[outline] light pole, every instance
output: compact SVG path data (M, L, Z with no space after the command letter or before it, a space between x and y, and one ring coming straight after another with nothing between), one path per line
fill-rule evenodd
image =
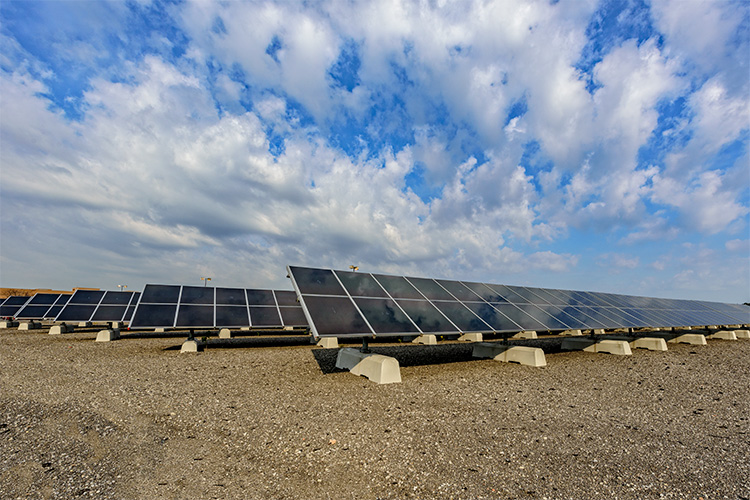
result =
M117 286L120 292L127 288L127 285L125 284L118 284Z
M210 277L201 277L201 280L204 281L204 287L206 286L208 281L211 281L212 278Z
M358 266L352 265L350 265L349 268L354 272L355 272L359 269Z

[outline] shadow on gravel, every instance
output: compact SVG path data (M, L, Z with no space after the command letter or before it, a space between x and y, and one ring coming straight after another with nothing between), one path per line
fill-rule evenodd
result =
M376 343L370 342L370 350L374 353L396 358L402 367L445 364L477 360L472 356L473 348L473 343L445 343L431 346L410 344L398 345L380 345ZM320 349L314 348L312 353L321 370L325 374L343 371L336 368L336 360L339 349ZM555 337L528 340L513 340L511 345L516 345L541 348L547 354L551 354L563 352L561 348L562 339ZM340 347L360 348L360 344L351 343ZM503 339L486 339L490 342L499 342Z

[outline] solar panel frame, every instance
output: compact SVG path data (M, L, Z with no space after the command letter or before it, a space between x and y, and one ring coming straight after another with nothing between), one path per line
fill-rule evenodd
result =
M474 332L483 333L500 333L524 330L557 331L571 329L609 329L625 327L679 327L718 324L750 323L750 307L747 313L733 304L709 303L679 299L666 299L597 292L551 289L452 280L397 276L294 266L286 267L314 337L325 336L353 337L411 335L418 333L454 334ZM390 316L392 322L383 321Z

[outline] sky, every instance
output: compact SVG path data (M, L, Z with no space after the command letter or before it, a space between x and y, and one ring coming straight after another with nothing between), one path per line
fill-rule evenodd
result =
M361 271L674 298L750 302L750 2L743 0L378 1L340 0L295 2L131 1L4 1L0 2L0 287L69 289L76 287L141 290L146 283L202 285L201 277L211 277L213 286L291 289L285 265L346 269L356 264Z

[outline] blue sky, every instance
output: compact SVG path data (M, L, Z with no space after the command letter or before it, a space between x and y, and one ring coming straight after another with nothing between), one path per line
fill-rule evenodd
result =
M337 0L322 2L5 2L0 3L0 286L68 288L78 286L141 289L146 282L201 284L200 276L212 276L214 285L287 288L286 264L346 268L352 263L367 271L656 296L742 302L750 300L750 5L747 1L630 1L366 2Z

